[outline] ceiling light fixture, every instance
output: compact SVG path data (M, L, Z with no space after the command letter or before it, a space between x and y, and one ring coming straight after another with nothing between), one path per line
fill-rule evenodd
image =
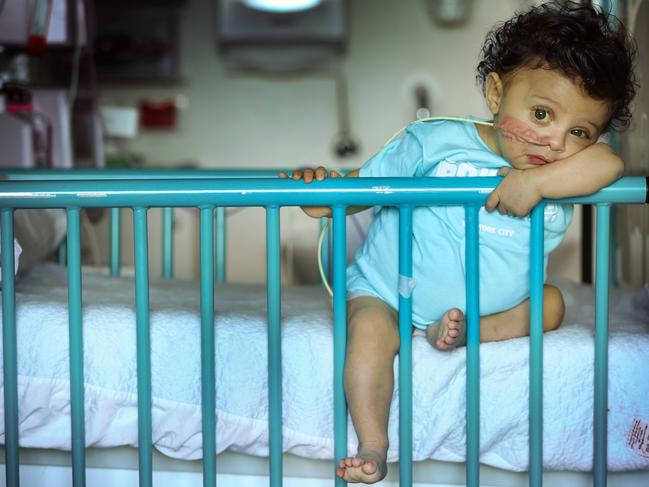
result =
M301 11L313 8L322 2L322 0L243 0L243 2L247 7L268 12L281 13L287 13Z

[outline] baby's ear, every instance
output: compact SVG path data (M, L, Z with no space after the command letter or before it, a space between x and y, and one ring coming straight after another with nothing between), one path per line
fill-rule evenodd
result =
M599 143L610 144L611 140L611 133L609 132L605 132L600 134L596 142Z
M495 72L490 72L485 79L485 98L489 109L494 116L498 113L503 94L504 86L501 77Z

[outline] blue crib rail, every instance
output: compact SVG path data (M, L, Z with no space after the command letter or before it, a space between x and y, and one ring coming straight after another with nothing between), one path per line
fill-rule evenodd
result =
M200 209L201 270L201 341L204 486L216 486L215 434L214 307L213 223L215 210L231 206L258 206L266 208L268 277L270 486L282 484L281 366L279 248L279 209L283 206L324 205L333 207L334 357L334 401L335 457L347 456L347 414L343 386L343 368L346 340L345 261L345 219L347 206L395 206L399 208L399 271L406 278L412 275L411 222L415 205L465 205L466 211L468 280L467 285L467 486L479 486L479 390L478 211L501 178L371 178L333 179L314 184L271 178L266 174L251 178L202 177L177 179L129 172L91 181L88 176L44 181L49 172L32 181L17 172L0 181L0 222L2 230L2 291L6 452L6 485L19 486L18 411L13 236L13 211L18 208L66 208L68 216L68 260L69 284L73 479L76 487L85 485L85 462L83 393L79 208L132 208L134 213L140 486L152 486L151 404L147 232L147 210L153 207L195 207ZM561 200L565 202L595 204L597 209L595 420L595 486L606 485L606 427L608 292L608 236L611 203L643 203L647 201L647 183L644 177L627 177L594 195ZM543 202L532 211L531 250L530 409L530 486L542 485L542 396ZM411 297L400 295L399 308L401 340L399 376L400 394L400 486L412 486L411 319ZM335 479L335 485L345 485L344 481Z
M72 181L95 179L109 180L174 179L193 180L191 179L271 178L276 179L281 169L248 168L239 170L229 169L202 169L198 170L176 169L59 169L37 170L16 168L0 170L0 180L17 181L67 180ZM226 248L226 207L216 207L215 273L217 282L222 283L226 280L225 260ZM165 207L162 214L162 278L173 278L173 208ZM120 242L121 214L120 209L115 207L110 210L109 239L109 274L117 277L120 273L121 247ZM64 242L60 249L59 261L64 264L67 254ZM285 173L291 170L285 169Z

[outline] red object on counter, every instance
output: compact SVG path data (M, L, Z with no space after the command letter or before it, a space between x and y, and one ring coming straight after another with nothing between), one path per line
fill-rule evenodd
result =
M30 34L28 38L27 43L27 51L30 55L39 56L45 52L46 48L46 37L43 35Z
M139 112L140 128L145 129L172 130L176 128L177 116L177 107L174 100L169 99L161 101L145 100L141 101L139 105Z
M13 82L7 82L0 91L4 94L5 104L5 110L12 113L19 112L33 112L34 108L32 102L32 93L29 88L25 84Z

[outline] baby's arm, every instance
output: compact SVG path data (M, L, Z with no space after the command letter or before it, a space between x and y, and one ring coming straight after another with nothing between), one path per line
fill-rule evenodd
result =
M327 171L324 167L320 166L315 169L308 168L303 170L294 170L290 176L284 172L279 172L279 177L285 179L290 178L294 180L303 180L306 184L310 183L314 180L321 181L329 177L337 178L342 177L337 171ZM331 217L331 207L322 206L303 206L302 209L306 214L314 218ZM349 207L346 214L350 214L362 211L366 207ZM355 169L346 174L344 177L359 177L359 169Z
M571 156L537 168L524 170L506 169L498 172L505 177L488 198L485 207L489 212L497 208L500 213L521 216L527 215L542 198L553 199L591 194L611 184L622 175L624 168L623 160L606 144L596 143Z

